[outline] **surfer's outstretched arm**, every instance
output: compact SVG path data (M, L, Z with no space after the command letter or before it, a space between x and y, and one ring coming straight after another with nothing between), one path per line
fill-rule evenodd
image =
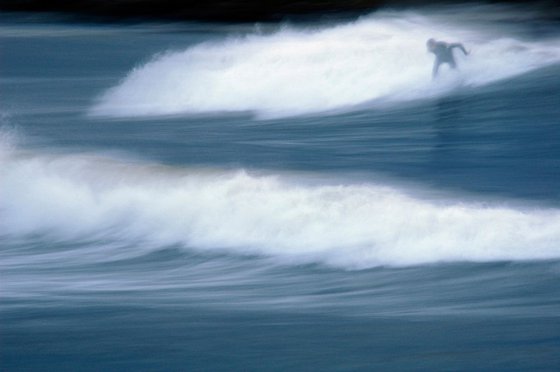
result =
M450 49L454 48L458 48L466 55L470 54L468 52L463 45L464 44L458 43L452 43L454 44L450 44L449 47Z

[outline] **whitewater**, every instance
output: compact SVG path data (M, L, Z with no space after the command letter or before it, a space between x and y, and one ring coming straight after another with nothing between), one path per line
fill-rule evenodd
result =
M3 143L1 160L3 197L0 206L3 212L0 226L4 236L19 238L40 234L55 240L90 239L107 239L147 245L154 249L179 244L185 249L265 255L296 264L313 262L337 267L362 269L382 265L407 265L459 261L480 261L527 260L560 258L560 210L535 207L516 208L504 204L454 200L424 200L396 187L372 183L345 183L335 179L324 185L308 176L273 174L235 170L174 168L156 164L129 163L101 156L76 154L54 155L21 152Z
M264 31L260 28L221 40L212 40L181 50L162 51L132 69L120 83L101 94L89 114L112 117L133 117L187 114L192 115L221 112L250 112L262 119L299 115L346 111L364 107L378 108L447 95L458 90L473 89L557 63L560 59L560 39L528 40L515 35L507 21L514 22L518 14L489 6L474 9L465 7L458 10L411 12L381 12L365 16L355 21L336 25L299 27L286 25L276 30ZM428 38L463 43L471 53L468 57L456 52L459 70L451 72L445 64L440 79L432 81L431 68L434 57L425 50ZM475 11L490 12L494 10L503 13L501 18L491 23L487 17L477 15Z

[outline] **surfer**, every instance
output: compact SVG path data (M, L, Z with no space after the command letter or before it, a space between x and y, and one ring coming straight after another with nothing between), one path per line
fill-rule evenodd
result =
M436 40L432 38L427 41L427 47L429 52L433 53L436 57L433 68L432 73L432 77L434 78L437 76L439 68L441 64L446 63L453 69L457 68L456 67L456 63L453 54L453 48L457 48L461 50L465 55L469 54L461 43L448 43Z

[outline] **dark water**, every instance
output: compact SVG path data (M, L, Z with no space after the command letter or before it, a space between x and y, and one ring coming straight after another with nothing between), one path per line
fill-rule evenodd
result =
M560 359L560 27L529 10L474 6L450 8L430 15L425 11L381 12L346 23L239 25L177 24L113 25L67 24L3 14L0 29L0 278L0 369L5 370L491 370L558 370ZM430 36L463 42L472 54L457 57L459 68L431 80L431 57L425 50L425 40Z

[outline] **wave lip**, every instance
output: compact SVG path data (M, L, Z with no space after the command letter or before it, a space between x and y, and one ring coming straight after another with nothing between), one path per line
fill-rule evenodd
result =
M211 113L216 112L253 112L264 118L327 112L364 104L376 105L436 97L464 86L479 86L528 72L560 61L560 40L536 41L523 41L510 37L497 26L483 27L461 23L453 18L432 17L412 12L380 13L350 23L317 29L297 29L286 27L270 36L257 33L218 42L203 43L181 51L169 52L154 57L151 61L132 70L121 83L105 92L90 110L90 114L99 116L124 117ZM472 52L468 58L457 54L459 70L452 74L444 68L440 78L434 82L431 78L432 56L426 52L425 41L432 37L438 39L463 42Z
M93 155L69 155L21 154L17 150L3 149L1 161L0 239L25 239L39 235L58 241L97 240L133 246L140 250L160 249L170 245L177 245L189 250L265 256L280 262L296 264L313 263L348 269L366 268L383 265L400 266L461 261L510 261L560 258L560 211L556 209L521 208L472 202L432 200L419 198L391 185L310 182L303 176L261 175L238 171L179 169L141 163L133 164ZM113 253L117 258L120 252L116 247Z

